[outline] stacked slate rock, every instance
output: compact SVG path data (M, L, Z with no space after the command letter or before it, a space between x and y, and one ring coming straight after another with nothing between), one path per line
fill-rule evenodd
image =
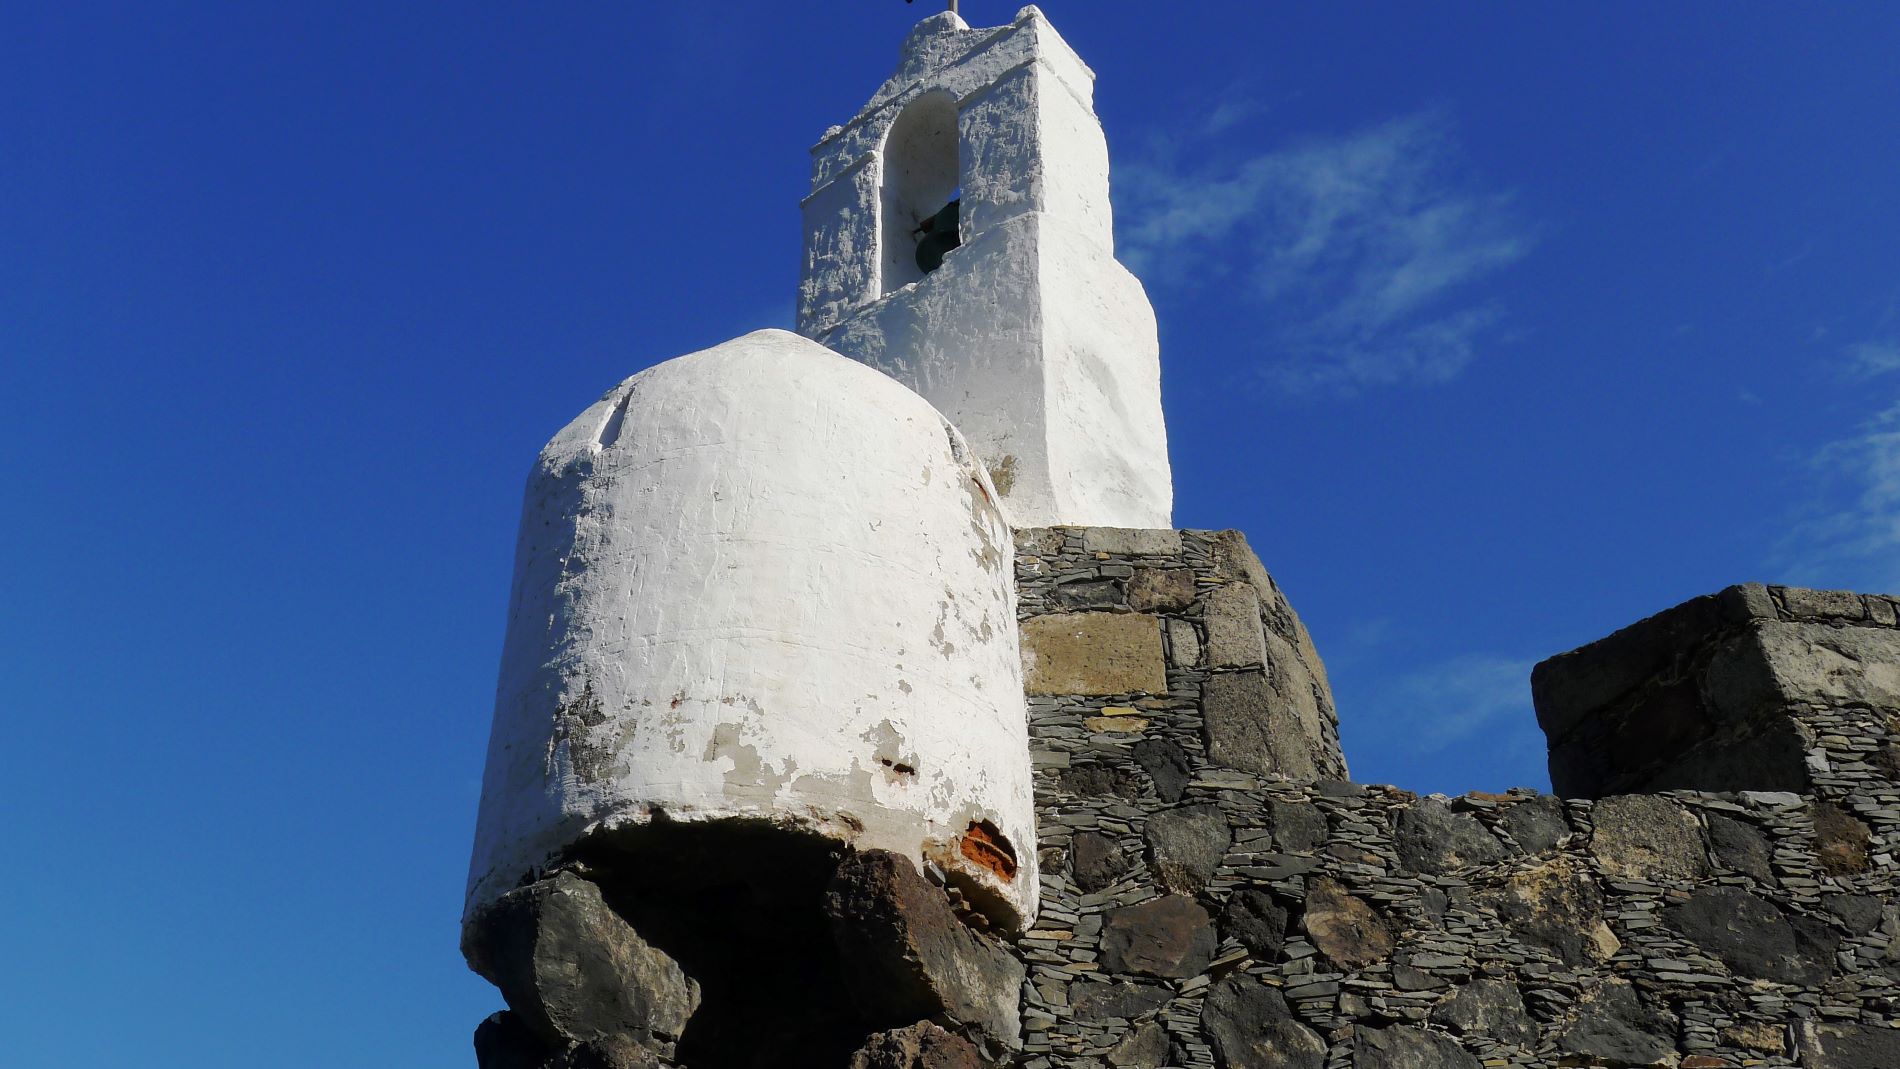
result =
M1235 533L1053 529L1018 533L1018 558L1044 877L1041 921L1016 946L1029 972L1023 990L1023 1067L1382 1069L1593 1066L1900 1068L1900 901L1893 881L1900 798L1874 754L1889 743L1889 729L1826 740L1827 771L1810 761L1821 796L1772 791L1668 792L1565 801L1527 791L1445 798L1345 782L1324 674L1286 600ZM1235 583L1256 596L1268 638L1257 662L1232 655ZM1224 677L1256 671L1268 681L1263 699L1230 706ZM1804 724L1869 723L1865 710L1803 704Z

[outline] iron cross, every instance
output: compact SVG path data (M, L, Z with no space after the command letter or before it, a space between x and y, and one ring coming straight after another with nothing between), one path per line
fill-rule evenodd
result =
M948 0L948 11L952 13L958 13L958 0ZM907 3L913 2L913 0L906 0Z

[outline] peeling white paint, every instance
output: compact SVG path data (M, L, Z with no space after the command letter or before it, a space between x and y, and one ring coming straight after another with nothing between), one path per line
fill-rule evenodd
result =
M630 377L552 439L530 476L467 897L473 913L588 834L664 815L678 821L761 818L946 864L1012 927L1033 919L1037 884L1031 780L1007 526L986 476L941 414L890 378L785 331L761 331ZM959 857L954 845L973 821L991 821L1013 845L1019 869L1009 881Z
M799 309L799 332L884 371L920 393L959 427L994 476L1015 521L1023 526L1074 525L1171 528L1171 475L1160 399L1158 341L1153 311L1138 280L1114 259L1106 142L1092 108L1093 75L1033 6L1006 27L973 31L951 12L925 19L906 40L898 69L857 116L814 147L813 191L803 204L806 236ZM963 244L930 276L891 268L914 254L914 245L892 249L941 204L917 192L961 190ZM919 114L954 101L958 158L949 160L938 139L911 136Z

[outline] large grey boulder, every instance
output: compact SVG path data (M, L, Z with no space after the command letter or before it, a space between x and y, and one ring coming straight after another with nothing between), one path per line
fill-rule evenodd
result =
M1167 978L1185 978L1199 974L1211 960L1218 942L1209 915L1193 898L1183 895L1170 895L1109 911L1105 919L1101 936L1101 963L1111 973Z
M1900 1028L1871 1026L1848 1023L1817 1023L1809 1020L1801 1026L1801 1063L1804 1069L1893 1069L1900 1066Z
M1518 986L1507 979L1486 976L1459 987L1434 1007L1430 1016L1431 1021L1463 1033L1490 1037L1521 1046L1528 1046L1537 1037L1537 1028L1526 1011Z
M1607 980L1598 987L1583 994L1571 1026L1559 1036L1559 1046L1565 1051L1586 1056L1606 1066L1651 1066L1673 1064L1678 1024L1676 1016L1644 999L1631 984L1618 980Z
M1687 902L1663 910L1666 923L1708 953L1720 959L1731 969L1745 976L1791 984L1820 984L1832 971L1838 938L1825 924L1805 918L1790 919L1777 906L1737 887L1718 886L1699 889Z
M1156 813L1149 818L1145 830L1150 868L1164 889L1180 894L1194 894L1203 890L1221 864L1230 842L1230 827L1217 805L1196 805Z
M1401 863L1411 870L1433 874L1448 874L1479 865L1494 864L1509 855L1502 843L1471 814L1455 812L1443 800L1427 797L1418 799L1399 812L1396 831L1396 848Z
M1202 1030L1211 1043L1221 1069L1320 1069L1326 1061L1327 1045L1320 1035L1295 1019L1280 991L1262 985L1256 978L1237 972L1211 988L1202 1006Z
M1380 1029L1358 1026L1353 1031L1353 1069L1481 1069L1481 1063L1451 1038L1411 1026L1396 1025Z
M873 850L848 855L839 865L825 893L825 907L848 980L865 1013L874 1020L913 1021L942 1015L1013 1048L1019 1041L1018 1003L1025 967L995 942L974 932L956 916L943 890L927 882L908 858L888 851Z
M522 1026L556 1049L578 1042L620 1052L617 1056L635 1060L629 1046L669 1056L700 1000L700 988L671 957L649 944L606 903L595 884L566 871L507 894L473 918L464 933L464 952L472 968L499 988Z

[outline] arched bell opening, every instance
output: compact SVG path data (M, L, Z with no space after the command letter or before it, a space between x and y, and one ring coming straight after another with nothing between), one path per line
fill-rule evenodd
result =
M958 115L955 99L948 93L932 92L915 99L900 113L886 137L883 156L881 199L881 293L887 294L920 279L959 243L957 198L960 182Z

